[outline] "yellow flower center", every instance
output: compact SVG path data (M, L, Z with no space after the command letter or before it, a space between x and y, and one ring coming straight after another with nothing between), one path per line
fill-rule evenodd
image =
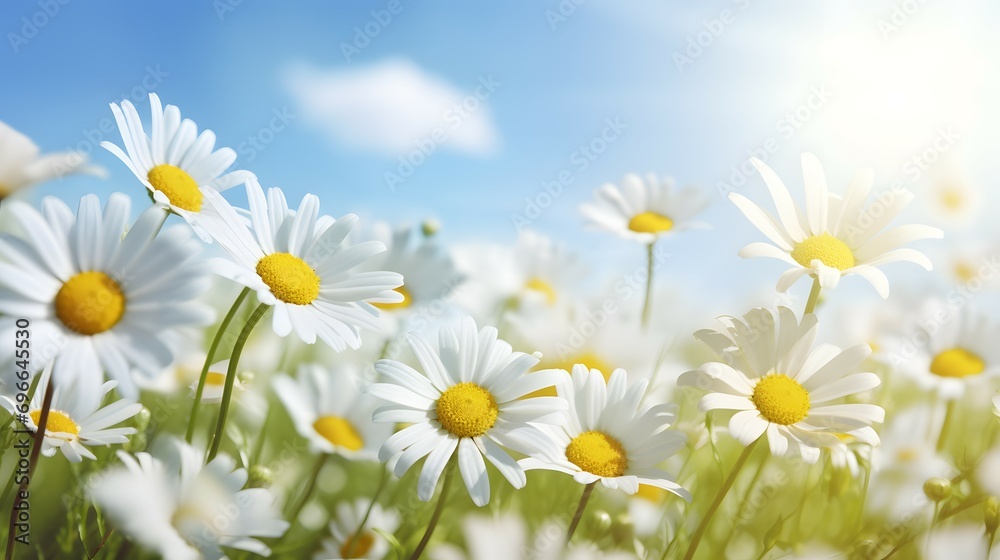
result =
M947 188L941 192L941 202L946 209L953 211L959 210L965 206L965 198L959 188Z
M342 417L332 416L322 416L317 419L313 425L314 430L332 444L353 451L357 451L363 447L363 440L361 436L351 423Z
M587 367L588 370L595 369L601 371L606 381L609 379L614 368L595 353L590 351L586 351L576 356L564 360L538 364L536 370L559 369L571 372L574 365L581 364ZM551 386L532 392L521 398L531 398L543 396L558 396L555 387Z
M1 200L10 194L11 190L7 186L2 183L0 183L0 200Z
M790 425L805 419L810 409L809 393L803 386L793 379L783 374L771 374L760 379L754 389L751 400L762 416L770 422L783 425Z
M980 374L986 369L986 365L980 356L965 349L961 348L955 348L945 351L937 355L933 360L930 367L930 371L934 374L942 377L959 378Z
M50 409L46 422L45 431L52 433L68 433L74 435L79 435L80 428L66 413L58 410ZM29 412L29 415L37 427L41 417L41 409L37 409Z
M610 478L623 476L627 470L628 464L627 454L618 440L600 431L589 431L581 434L572 439L565 451L567 459L584 471L602 477Z
M499 414L499 408L493 395L488 391L473 383L467 382L455 385L446 390L439 398L436 405L437 419L445 430L459 437L475 437L483 435L494 426Z
M527 281L524 287L527 290L538 292L545 296L547 302L550 306L555 303L557 299L557 294L552 285L538 277L534 277Z
M651 233L655 234L665 232L671 230L674 224L673 220L661 214L652 211L648 211L636 215L631 218L628 225L629 229L635 232L642 233Z
M275 253L263 257L256 266L256 272L270 289L274 296L285 303L297 305L306 305L312 302L318 297L320 289L320 278L310 266L300 258L288 253Z
M965 262L955 262L953 274L961 281L966 283L970 282L979 275L975 265Z
M646 484L640 484L637 492L635 496L656 504L661 503L667 495L667 491L658 487Z
M364 532L354 540L353 536L348 538L344 544L340 547L340 554L341 558L349 559L366 558L369 551L375 543L375 537L372 533Z
M812 260L820 260L824 265L841 270L846 270L855 266L856 261L853 252L844 242L828 233L807 238L796 246L791 254L792 258L804 267L811 267Z
M69 279L59 290L55 299L55 307L56 315L66 327L75 332L85 335L94 335L107 331L116 325L123 316L125 308L125 298L119 284L102 272L91 271L78 273Z
M903 462L912 462L919 458L920 454L918 450L914 448L902 448L896 453L896 457L898 461Z
M162 192L173 206L193 212L200 212L203 200L203 196L196 181L185 171L175 166L167 164L160 164L151 169L146 177L155 190Z
M212 372L208 372L205 381L207 385L213 385L220 386L225 384L226 377L226 373Z
M402 302L392 303L373 303L374 306L382 310L388 311L402 309L410 307L412 303L412 297L408 289L404 286L399 286L393 290L401 294L403 298Z

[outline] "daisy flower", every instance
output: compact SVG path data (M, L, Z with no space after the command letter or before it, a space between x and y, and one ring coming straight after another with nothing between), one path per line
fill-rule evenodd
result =
M54 378L59 385L81 376L90 380L77 385L79 391L96 391L102 371L117 382L123 395L134 398L138 392L132 379L133 370L152 378L174 361L174 350L168 342L178 329L209 324L213 318L212 310L198 299L209 288L209 280L198 257L203 248L186 227L173 227L156 234L162 224L163 208L150 207L129 229L130 199L118 193L112 195L103 211L95 194L83 197L76 216L64 202L49 196L42 201L42 212L21 201L10 202L13 217L26 237L0 234L0 335L13 337L16 316L31 319L33 346L57 350L53 358L48 351L34 354L37 360L55 359ZM0 359L12 360L13 345L0 349Z
M645 244L651 244L661 237L690 229L706 227L700 223L690 220L705 208L707 201L695 188L689 188L678 191L669 177L661 180L651 173L644 178L634 174L628 174L623 178L620 187L610 183L602 185L596 192L596 202L582 204L580 209L592 227L610 232L627 239L632 239Z
M781 456L791 451L799 453L805 462L816 463L824 445L838 442L836 435L849 432L861 441L874 446L880 441L870 424L884 421L884 409L872 404L829 404L837 399L870 390L880 384L880 378L872 373L852 373L872 352L866 343L843 350L831 345L821 345L813 349L817 324L815 315L807 314L800 323L792 310L779 306L777 319L770 311L760 308L752 310L742 318L726 317L719 319L725 327L724 331L701 330L695 336L708 345L725 363L711 362L681 376L677 384L709 391L699 402L700 411L736 410L729 423L729 432L743 445L748 446L766 433L772 455Z
M342 366L331 372L316 363L299 366L296 380L284 375L277 375L272 382L273 388L290 416L299 434L308 440L312 451L316 453L336 453L351 459L376 460L379 448L394 431L394 426L386 424L375 424L371 420L376 404L371 398L363 395L360 388L361 378L353 368Z
M50 458L59 450L71 462L81 462L84 457L93 460L97 459L87 447L127 443L127 436L137 433L134 427L115 428L111 427L133 417L143 409L142 405L127 399L118 400L101 408L101 403L116 385L116 381L108 381L101 386L97 395L90 391L79 391L73 383L65 387L61 385L54 387L41 453ZM51 380L51 363L44 372L29 404L25 425L32 433L37 432L43 404L43 397ZM0 405L13 415L19 414L18 403L8 396L0 396Z
M236 211L221 195L213 191L205 191L205 200L218 214L218 218L205 220L202 224L229 254L231 259L217 258L212 261L214 272L256 291L258 300L274 308L272 326L274 333L284 338L294 331L303 342L313 345L318 337L336 351L359 347L361 343L359 326L378 330L378 311L371 303L399 303L403 295L393 290L403 284L402 276L393 272L373 271L358 272L355 268L386 249L383 244L373 241L347 247L342 244L359 219L355 215L347 215L335 221L327 217L319 217L319 199L313 195L305 195L297 211L290 211L281 189L271 188L266 196L255 178L249 178L246 184L252 228L245 224Z
M371 505L371 511L365 522L364 520L371 501L363 498L352 502L341 502L337 504L333 518L329 525L330 537L322 541L322 550L314 555L314 560L361 558L379 560L385 557L389 551L390 545L376 530L391 534L395 532L400 523L399 515L394 510L385 510L378 504ZM355 540L356 534L363 521L365 526Z
M223 397L225 381L226 381L230 360L227 359L211 365L207 374L202 394L201 403L220 403ZM238 377L234 382L234 388L241 391L245 391L247 387ZM198 382L196 379L190 386L193 392L197 389ZM204 362L204 358L202 358L202 365ZM197 366L199 370L201 366Z
M690 501L690 494L658 466L684 446L685 435L667 429L674 416L669 405L663 404L647 407L639 406L647 388L645 380L629 385L625 369L616 369L607 381L601 372L577 365L570 376L561 375L556 386L558 395L569 403L568 423L563 427L547 430L548 440L533 456L519 461L525 470L538 469L552 470L571 475L577 483L588 485L599 481L607 488L620 490L631 495L638 492L640 484L661 488Z
M102 168L88 165L86 154L75 152L65 152L40 155L39 147L30 139L0 120L0 200L25 188L69 175L80 173L86 173L103 177L106 173Z
M393 404L377 409L372 417L375 422L403 422L413 424L387 439L378 454L381 461L393 459L395 476L400 477L421 458L426 457L417 487L419 499L429 501L441 475L455 452L462 477L475 505L482 506L489 502L490 488L484 457L517 489L524 487L526 480L524 470L503 448L523 453L534 451L533 443L541 436L539 429L529 423L557 423L562 421L566 403L557 397L521 398L535 391L554 384L563 374L555 369L527 374L539 361L534 356L512 351L510 344L498 339L496 328L486 327L478 331L472 318L465 318L458 332L444 326L439 332L439 347L437 353L420 337L408 336L408 342L423 371L419 372L405 364L391 360L378 360L374 369L389 382L371 384L366 392Z
M767 257L782 260L793 267L780 276L776 290L784 293L799 279L808 274L818 279L820 286L825 289L834 289L842 276L856 274L867 280L883 298L888 297L889 284L885 274L877 266L898 261L910 261L931 271L932 265L928 258L920 252L902 246L917 240L943 237L941 229L923 225L903 225L881 232L913 199L912 192L901 188L881 193L869 205L868 200L874 177L872 171L866 169L857 173L843 197L828 192L825 174L817 156L804 152L802 160L806 199L805 213L800 209L777 174L760 160L751 160L764 180L778 212L778 219L739 193L730 193L729 198L739 209L773 244L758 242L745 247L738 253L742 258Z
M202 212L205 192L222 191L244 182L252 174L244 171L225 172L237 158L235 151L227 147L215 150L216 136L211 130L204 130L199 135L197 125L189 119L182 119L180 111L174 104L163 107L156 93L149 93L152 118L150 136L146 134L137 111L129 100L110 105L123 140L124 150L111 142L103 141L99 144L120 159L147 188L155 202L166 207L186 220L205 238L205 232L197 225Z
M88 485L93 500L114 524L115 528L133 542L157 553L167 560L187 560L197 558L221 559L228 557L221 547L242 550L267 557L271 550L257 538L282 537L289 525L274 508L275 498L266 488L244 488L248 477L246 469L235 469L235 461L226 455L220 455L204 466L202 452L187 444L175 442L175 453L164 461L145 452L132 455L119 451L118 456L123 464L95 476Z
M936 392L944 399L951 401L962 397L968 387L984 387L984 382L1000 372L1000 347L996 344L1000 334L1000 327L992 322L989 317L967 308L956 309L944 301L932 300L925 303L904 334L892 341L888 360L891 365L910 377L923 389Z
M442 251L436 243L415 233L416 229L409 226L402 226L392 230L386 223L380 222L375 224L371 238L384 244L388 249L366 262L359 270L389 271L401 274L405 280L403 285L395 289L403 298L401 302L376 304L378 308L384 311L400 311L426 304L445 296L461 283L463 277L456 270L450 255Z

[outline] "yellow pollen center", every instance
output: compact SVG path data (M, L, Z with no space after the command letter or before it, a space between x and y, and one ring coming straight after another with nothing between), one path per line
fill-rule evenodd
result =
M375 539L374 535L368 532L364 532L355 539L350 536L340 548L340 554L341 558L349 559L366 558L369 551L375 543Z
M795 380L783 374L771 374L760 379L754 389L751 400L761 415L770 422L783 425L790 425L803 420L807 415L810 408L809 392Z
M599 369L607 382L614 368L597 354L589 351L585 351L577 356L558 361L540 363L535 370L559 369L571 372L574 365L581 364L587 367L588 370L593 369ZM557 396L556 387L552 386L540 389L526 395L521 398L531 398L543 396Z
M67 433L78 436L80 428L66 413L58 410L50 409L48 417L46 422L45 431L51 433ZM29 415L37 427L41 417L41 409L30 411Z
M147 179L154 189L163 193L168 199L171 205L192 212L200 212L203 200L203 196L196 181L185 171L175 166L167 164L161 164L154 167L148 172Z
M975 266L967 262L957 262L954 266L954 274L960 281L968 283L978 276L978 272Z
M274 296L285 303L297 305L306 305L313 302L319 296L320 286L320 278L310 266L300 258L288 253L274 253L261 258L256 267L256 272L270 289Z
M631 218L628 225L629 229L635 232L642 233L651 233L656 234L668 231L673 228L674 222L668 217L652 211L648 211L636 215Z
M226 377L226 373L212 372L208 372L206 376L205 382L207 385L211 385L220 386L225 384Z
M59 290L55 299L56 315L66 327L75 332L85 335L94 335L107 331L116 325L124 314L125 306L125 298L119 284L103 272L92 271L78 273L69 279Z
M819 260L825 265L842 271L854 267L856 263L854 255L846 243L828 233L807 238L796 246L791 254L792 258L804 267L811 267L812 260Z
M903 462L912 462L919 458L920 454L916 449L908 448L903 448L896 453L896 457L898 461Z
M941 203L949 210L956 211L965 206L965 198L960 190L956 188L950 188L945 190L941 194Z
M401 302L393 303L373 303L374 306L382 310L388 311L402 309L410 307L412 303L412 297L408 289L404 286L400 286L394 289L395 291L403 296L403 300Z
M572 439L565 451L567 459L582 470L601 477L611 478L623 476L627 470L628 464L627 454L618 440L600 431L589 431L581 434Z
M937 355L933 360L930 367L930 371L934 374L942 377L959 378L980 374L986 369L986 365L980 356L965 349L961 348L954 348L943 352Z
M483 435L494 426L499 414L499 408L495 399L490 392L473 383L467 382L455 385L446 390L439 398L436 405L437 419L445 430L459 437L475 437Z
M550 306L555 303L557 299L557 294L552 285L538 277L534 277L527 281L524 287L527 290L538 292L545 296L547 302Z
M635 496L656 504L661 503L667 495L667 491L658 487L646 484L640 484L637 492Z
M313 425L314 430L332 444L353 451L357 451L363 447L363 440L361 436L351 423L343 418L335 416L322 416L317 419Z

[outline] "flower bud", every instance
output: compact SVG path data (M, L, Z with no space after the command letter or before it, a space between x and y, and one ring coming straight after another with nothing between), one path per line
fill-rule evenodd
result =
M984 504L984 521L989 535L995 534L1000 524L1000 499L991 496Z
M249 488L268 488L274 483L274 475L271 469L262 465L253 465L248 472L248 482L247 484Z
M937 503L944 501L951 497L952 491L952 485L949 479L938 477L934 477L929 479L924 483L923 488L925 494L928 498Z
M425 237L432 237L440 230L441 226L440 222L434 219L427 219L422 223L421 228L422 232Z
M151 412L148 408L144 407L134 416L137 432L144 432L148 428L151 418Z

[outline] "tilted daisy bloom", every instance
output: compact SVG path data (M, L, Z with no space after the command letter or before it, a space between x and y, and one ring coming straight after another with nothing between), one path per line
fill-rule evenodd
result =
M90 391L79 391L74 383L65 386L59 385L54 388L41 451L47 457L53 456L58 449L70 462L81 462L84 457L92 460L97 459L87 447L127 443L127 436L137 432L134 427L111 427L133 417L142 410L142 404L122 398L101 408L101 402L116 386L116 381L108 381L101 386L97 394ZM25 425L32 433L37 432L43 405L43 397L51 380L51 362L49 367L44 371L35 392L30 401ZM17 415L17 401L3 394L0 398L0 405L13 415Z
M375 306L385 311L401 311L424 305L447 295L461 283L463 276L457 272L452 257L433 241L422 236L417 229L407 226L403 226L393 229L383 222L378 222L374 226L371 238L384 244L387 250L373 257L358 269L361 270L397 272L403 276L404 284L396 289L403 297L402 302L378 304Z
M65 152L40 155L39 147L29 138L0 120L0 200L25 188L41 183L71 175L81 173L103 176L105 172L102 168L89 165L86 154L75 152Z
M228 147L215 150L216 136L211 130L203 130L199 135L197 125L190 119L182 119L180 111L174 104L163 107L156 93L149 93L152 120L150 134L146 134L137 111L130 101L123 100L120 106L114 103L110 105L123 140L124 150L111 142L103 141L99 144L120 159L147 188L155 202L163 205L186 220L205 238L204 231L197 225L202 212L205 192L223 191L245 181L251 174L244 171L225 172L237 158L236 152Z
M571 376L562 375L556 385L558 395L569 403L568 423L561 427L546 430L548 442L538 446L539 452L519 462L526 470L537 469L553 470L571 475L579 484L590 484L600 481L603 486L630 494L638 492L640 484L660 488L690 501L690 494L674 481L670 475L658 467L684 446L685 435L667 429L674 416L671 405L663 404L646 407L640 406L647 387L645 380L628 385L627 373L621 369L615 370L606 382L603 372L576 365Z
M244 488L248 477L246 469L235 469L235 461L226 455L219 455L207 465L203 465L203 452L181 442L172 441L174 447L166 459L157 458L147 453L130 454L119 451L118 456L123 464L95 476L88 485L92 498L119 531L133 542L160 555L167 560L219 559L228 557L221 547L248 551L265 557L270 555L270 549L257 538L281 537L289 526L274 507L275 499L269 490L261 488Z
M282 191L276 188L269 189L266 197L257 180L251 177L246 184L252 228L245 224L234 208L217 192L205 190L205 202L219 214L217 219L205 219L202 224L231 257L214 259L211 266L217 274L254 290L261 302L273 307L272 329L282 338L293 332L305 343L313 345L318 337L336 351L359 347L361 343L359 327L378 329L378 311L372 303L399 303L403 295L393 290L404 283L398 273L379 271L356 271L357 267L385 249L382 243L371 241L346 247L343 243L359 219L350 214L337 220L319 216L319 199L313 195L305 195L297 211L290 210Z
M337 504L333 518L329 525L330 537L322 541L322 550L313 555L314 560L348 559L359 558L380 560L386 556L389 551L390 546L386 539L374 530L378 530L391 534L395 532L400 523L399 515L393 510L385 510L377 503L371 506L370 515L364 520L370 504L370 499L363 498L352 502L343 501Z
M711 362L684 374L678 380L679 385L699 388L708 392L699 402L699 409L704 412L716 410L736 411L729 423L730 434L747 447L766 433L772 455L799 453L805 462L814 463L819 459L821 448L838 442L837 434L848 433L874 447L880 440L870 424L884 421L884 409L872 404L829 404L841 398L870 390L880 384L880 378L872 373L853 373L872 352L866 343L843 350L831 345L813 347L818 323L814 314L808 314L800 322L790 308L778 307L778 318L764 308L753 309L742 318L724 317L719 319L725 327L723 331L699 330L695 336L711 348L723 362Z
M227 359L211 365L207 374L202 394L201 403L216 403L221 402L223 396L225 383L228 371L230 360ZM245 391L247 385L237 378L233 385L236 390ZM196 379L190 386L193 395L196 390L198 383ZM202 367L199 363L198 370Z
M803 153L802 160L806 200L805 213L800 209L777 174L760 160L751 160L764 180L778 212L777 218L739 193L730 193L729 198L739 209L773 244L757 242L744 247L739 253L742 258L767 257L782 260L793 267L780 276L776 290L784 292L803 276L813 275L824 289L834 289L842 276L856 274L866 279L883 298L888 297L889 284L885 274L877 266L899 261L909 261L931 270L931 261L920 252L902 246L917 240L943 237L941 229L923 225L905 225L882 231L913 200L913 194L906 189L896 188L880 194L869 205L868 200L874 177L870 169L860 170L849 185L844 197L829 192L823 168L815 154Z
M56 349L54 379L61 384L80 376L88 380L77 385L79 391L97 391L103 372L118 382L118 390L130 398L138 395L132 376L133 370L152 378L174 361L174 350L168 342L171 331L210 323L214 314L199 298L209 288L209 278L199 257L202 247L185 226L170 227L157 234L162 224L163 208L150 207L129 227L131 204L129 198L117 192L111 196L103 211L95 194L82 198L76 216L63 201L48 196L42 201L42 212L23 202L11 201L12 216L24 233L24 238L0 234L0 335L13 337L16 316L31 319L33 347ZM0 348L0 360L12 360L13 344ZM39 367L50 357L48 351L34 354Z
M473 319L465 318L457 332L449 327L441 327L437 352L421 338L411 335L408 342L423 371L419 372L405 364L391 360L378 360L374 369L388 381L369 385L368 393L391 403L374 411L374 422L401 422L413 424L388 438L379 453L379 460L394 460L394 473L400 477L420 459L426 457L417 486L419 499L426 501L432 497L439 478L456 451L462 478L475 504L481 507L490 501L490 487L484 457L517 489L525 487L525 472L504 448L523 453L532 452L541 434L532 423L558 423L564 420L565 401L556 397L522 398L530 393L554 384L564 373L554 370L527 374L539 361L534 356L513 351L508 343L498 339L496 328L486 327L478 331Z
M602 185L596 192L597 202L585 203L579 208L592 227L614 233L624 238L650 245L660 237L695 228L704 228L704 224L692 221L693 217L702 211L707 204L707 199L693 187L677 191L671 178L661 179L651 173L644 177L634 174L628 174L623 178L620 187L610 183Z
M987 388L987 380L1000 373L1000 327L987 316L966 307L959 308L941 300L929 300L922 305L903 332L888 343L888 363L911 378L925 390L933 391L946 401L961 398L969 387Z
M308 440L312 451L318 453L336 453L351 459L376 460L379 448L394 431L393 425L372 423L371 419L378 402L361 393L361 379L357 371L347 365L338 365L331 371L317 364L300 365L295 380L283 374L275 377L272 382L273 388L290 416L299 434Z

